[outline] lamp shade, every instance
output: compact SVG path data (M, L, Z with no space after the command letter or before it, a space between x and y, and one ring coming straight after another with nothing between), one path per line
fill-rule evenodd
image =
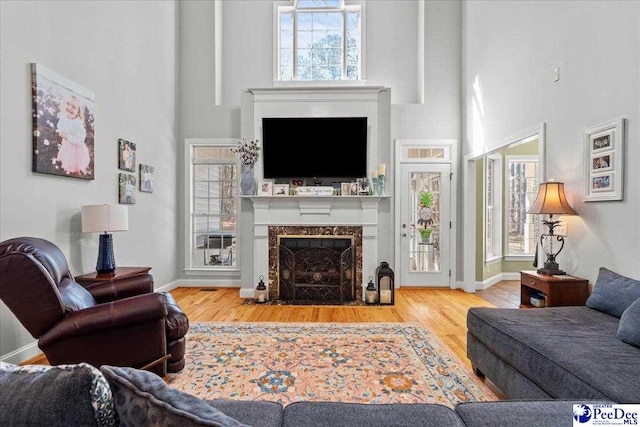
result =
M569 204L564 193L564 183L560 182L551 181L540 184L538 194L533 206L529 209L527 213L532 214L554 214L577 215L577 214Z
M105 204L101 205L94 205L82 206L81 211L82 232L100 232L123 231L128 230L128 210L127 206L119 205L110 205Z

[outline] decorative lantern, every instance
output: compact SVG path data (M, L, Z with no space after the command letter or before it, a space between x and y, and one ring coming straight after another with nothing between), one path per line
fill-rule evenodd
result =
M365 302L368 304L375 304L377 300L377 292L375 286L373 282L373 276L370 276L365 292Z
M255 299L257 303L264 303L268 301L268 293L267 288L263 280L264 276L261 275L255 291Z
M376 270L378 303L381 305L394 305L394 273L387 262L383 261Z

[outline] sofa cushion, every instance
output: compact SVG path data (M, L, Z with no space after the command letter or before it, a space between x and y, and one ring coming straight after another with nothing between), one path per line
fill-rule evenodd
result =
M586 305L589 307L611 315L620 318L625 309L630 306L633 302L640 298L640 281L629 278L616 273L605 268L601 267L592 293L586 301Z
M416 426L429 427L439 427L446 426L455 427L464 425L456 414L450 408L436 404L382 404L376 405L352 403L318 402L296 402L285 407L282 427L314 426L321 427L341 427L345 426L354 427L412 427Z
M103 365L100 369L107 379L114 395L115 407L122 425L127 426L141 426L158 425L193 426L245 427L245 425L209 405L205 401L193 396L168 387L160 377L150 372L130 368Z
M640 371L636 368L640 357L640 350L623 342L616 337L619 319L583 306L526 309L482 308L471 308L468 313L467 322L469 332L495 355L509 364L550 396L557 399L582 399L609 400L621 403L640 402Z
M500 426L535 427L556 427L562 425L571 425L574 404L583 404L592 402L578 401L544 400L536 401L508 401L486 402L467 402L458 404L455 409L456 414L461 418L467 427L496 427Z
M617 335L621 340L636 347L640 347L640 299L638 299L625 310L622 315L619 324Z
M6 426L13 425L74 426L88 425L111 426L118 424L111 390L105 378L97 369L85 363L53 366L33 365L19 366L0 362L0 425Z

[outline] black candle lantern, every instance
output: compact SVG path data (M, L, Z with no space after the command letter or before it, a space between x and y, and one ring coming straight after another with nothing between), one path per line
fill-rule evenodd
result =
M376 270L377 284L377 297L379 305L394 305L394 271L390 268L388 263L383 261Z
M375 304L377 300L377 293L376 288L373 282L373 276L370 276L365 292L365 302L368 304Z
M263 280L265 276L260 276L259 279L255 292L255 298L256 302L261 303L265 303L268 299L268 293L267 289Z

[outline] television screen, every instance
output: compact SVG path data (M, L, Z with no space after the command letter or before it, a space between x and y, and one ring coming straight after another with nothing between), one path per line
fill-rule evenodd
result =
M307 117L303 118L262 118L262 150L264 178L358 178L367 176L367 117Z

